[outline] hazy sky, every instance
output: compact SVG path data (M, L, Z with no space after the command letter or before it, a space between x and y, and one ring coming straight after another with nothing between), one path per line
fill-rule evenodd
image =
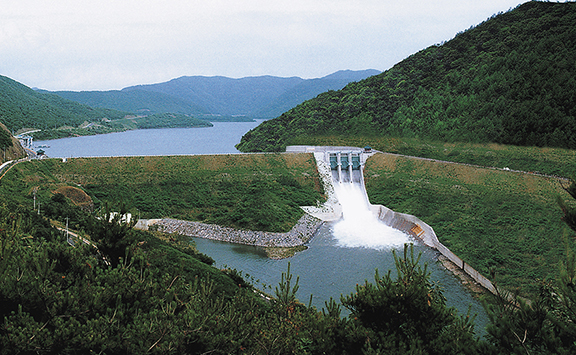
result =
M341 69L376 69L384 71L411 54L431 45L453 38L456 33L478 24L494 14L514 7L528 0L233 0L52 0L4 1L0 9L0 73L29 86L52 90L112 90L132 85L166 81L184 75L219 75L233 77L268 75L310 78L321 77Z

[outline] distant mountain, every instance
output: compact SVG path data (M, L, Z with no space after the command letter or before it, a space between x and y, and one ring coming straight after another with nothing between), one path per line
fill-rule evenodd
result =
M381 74L378 70L368 69L370 70L357 71L347 70L339 71L324 77L316 79L311 79L305 80L285 92L272 101L270 103L252 115L256 117L266 117L271 118L276 117L305 101L311 99L324 92L331 90L340 90L351 82L359 81L374 75Z
M191 114L209 114L207 110L193 103L189 100L185 100L178 97L157 92L137 90L111 91L83 91L79 92L73 91L59 91L54 93L64 98L94 107L112 109L140 114L170 113Z
M130 113L107 109L96 109L61 97L55 94L36 91L7 77L0 75L0 121L11 131L16 131L22 128L53 129L62 126L77 126L86 121L95 121L103 118L112 119L121 118Z
M496 15L479 25L457 35L451 40L441 45L434 45L409 57L383 73L349 85L340 90L326 92L293 108L275 119L264 122L244 136L237 148L242 151L281 151L295 139L301 143L306 142L306 137L321 135L367 136L380 135L423 138L449 142L491 142L524 146L549 146L576 149L576 2L556 3L529 1L508 12Z
M136 86L123 89L123 91L128 91L138 89L166 94L183 99L203 107L213 114L230 115L251 115L265 105L304 80L298 77L284 78L269 76L248 77L237 79L219 76L210 77L200 76L184 76L164 83Z
M113 110L106 108L94 108L62 97L53 93L34 90L7 77L0 76L0 124L4 124L10 132L26 131L37 139L53 139L71 136L101 134L136 129L178 127L202 127L211 126L211 122L180 113L161 113L136 116L129 112ZM126 94L125 97L138 98L157 98L163 96L155 93L136 92ZM0 145L0 150L6 144L5 138ZM111 99L105 93L101 97ZM172 103L178 101L169 97Z
M185 76L162 83L128 87L118 91L85 91L81 92L65 91L54 92L59 96L95 107L115 109L140 114L167 113L178 113L205 117L210 121L209 115L262 117L269 118L275 117L306 100L312 98L325 91L340 89L350 82L361 80L381 72L375 70L365 70L359 71L343 70L318 79L304 79L297 77L289 77L261 76L236 79L220 76Z

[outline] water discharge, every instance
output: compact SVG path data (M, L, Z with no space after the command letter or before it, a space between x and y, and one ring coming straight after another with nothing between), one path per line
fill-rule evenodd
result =
M407 234L388 226L381 221L372 213L364 191L359 184L346 182L342 183L334 182L335 193L342 207L343 215L343 219L335 224L332 231L335 239L340 247L354 248L359 247L369 248L379 250L402 248L405 243L414 242Z

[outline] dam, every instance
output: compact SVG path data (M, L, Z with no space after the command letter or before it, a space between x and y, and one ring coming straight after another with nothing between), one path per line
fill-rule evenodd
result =
M440 242L431 226L427 224L415 216L396 212L382 205L373 205L369 203L364 183L363 170L367 159L378 152L371 149L347 147L313 146L288 146L287 152L314 153L319 173L322 178L328 196L327 201L322 208L309 207L304 209L308 214L325 221L338 221L333 228L334 237L338 240L340 246L363 247L378 249L399 248L402 244L416 240L438 252L485 289L495 294L497 290L490 280L469 265ZM346 229L346 233L339 230ZM375 223L372 218L377 219Z
M364 185L363 174L363 168L367 158L377 152L368 147L363 148L349 147L313 146L288 146L285 152L294 153L314 153L317 162L320 160L329 165L333 182L338 183L348 182Z
M360 148L340 147L294 147L293 151L313 153L320 173L330 184L325 186L328 203L322 206L306 207L305 210L314 210L314 215L322 217L324 222L306 245L308 249L285 259L271 259L261 247L248 244L239 244L236 240L228 242L198 237L192 237L199 251L216 258L216 267L241 270L252 277L256 285L264 290L280 282L281 274L290 262L293 274L300 276L300 288L297 295L300 300L307 300L313 295L313 305L321 309L330 298L338 299L340 295L347 295L354 291L354 285L365 280L373 280L375 268L384 271L394 268L394 260L389 249L369 247L369 242L364 241L362 247L354 247L352 243L346 244L342 238L334 236L335 225L339 223L343 212L336 195L333 177L336 173L330 168L329 153L344 152L359 152L361 165L372 154ZM51 145L46 150L49 156L56 157L89 156L111 156L120 153L124 156L145 155L229 154L238 153L234 146L246 131L259 123L228 123L216 123L213 128L139 130L103 135L68 138L36 143ZM466 313L468 306L472 304L472 313L479 313L476 321L480 329L489 322L482 305L467 292L451 273L436 264L438 252L419 243L415 247L415 253L423 252L422 261L429 263L433 279L444 287L448 305L457 307L461 313ZM400 228L410 230L413 225L393 217L402 215L378 206L370 206L373 213L388 222L397 221ZM341 186L362 188L363 184L350 184L344 181ZM357 230L365 229L363 223ZM237 135L229 135L231 130ZM353 176L358 171L353 169ZM456 265L463 265L462 261Z
M415 235L410 230L411 224L405 222L402 226L397 223L388 224L379 217L379 206L372 206L369 202L364 183L363 171L366 160L376 152L370 148L315 146L288 146L287 152L309 153L313 151L317 164L319 173L322 179L327 196L327 202L319 209L312 207L303 207L306 212L322 220L335 222L331 229L338 246L354 248L359 247L380 250L401 249L405 243L414 242Z
M307 213L325 222L318 229L306 244L306 250L286 259L271 259L260 249L255 246L220 242L203 238L194 238L198 249L209 255L215 255L219 266L238 268L255 277L266 286L279 283L279 276L290 262L294 274L300 277L299 299L306 299L313 295L312 304L320 310L328 299L354 292L354 285L363 280L373 280L375 267L383 271L394 269L395 265L392 250L402 250L404 243L414 243L415 253L422 253L421 263L429 263L432 280L443 285L448 305L456 307L462 315L471 307L472 314L478 314L476 321L478 333L483 334L483 326L489 322L482 305L471 295L449 271L438 265L438 250L430 241L434 232L429 226L415 217L395 212L383 206L370 204L365 190L363 172L367 158L379 152L362 148L344 147L289 146L286 153L313 153L328 202L320 206L302 207ZM346 166L346 158L353 163Z

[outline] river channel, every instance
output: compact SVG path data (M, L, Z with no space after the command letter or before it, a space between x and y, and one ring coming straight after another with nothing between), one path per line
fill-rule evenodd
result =
M402 255L402 247L397 245L377 245L358 243L342 244L334 234L336 223L326 223L307 245L308 249L290 258L279 260L269 259L261 248L197 238L193 238L198 249L216 260L216 268L228 267L236 269L249 276L257 286L267 292L273 293L289 263L294 278L299 277L299 289L297 296L306 305L312 296L312 304L320 310L331 297L338 301L341 295L348 295L354 292L356 284L362 284L366 280L373 282L376 268L382 276L392 269L392 277L396 275L392 249L397 249L397 254ZM252 122L215 122L213 127L197 128L147 129L93 136L77 137L35 142L36 147L41 146L48 156L61 158L70 157L127 156L162 155L217 154L239 153L234 146L247 131L257 126L262 121ZM421 261L427 263L433 281L441 286L447 299L447 304L457 308L460 314L466 314L470 305L472 314L478 314L476 321L476 332L480 335L485 334L484 328L488 321L487 314L481 305L453 274L442 267L436 260L438 253L414 241L416 254L422 252Z

